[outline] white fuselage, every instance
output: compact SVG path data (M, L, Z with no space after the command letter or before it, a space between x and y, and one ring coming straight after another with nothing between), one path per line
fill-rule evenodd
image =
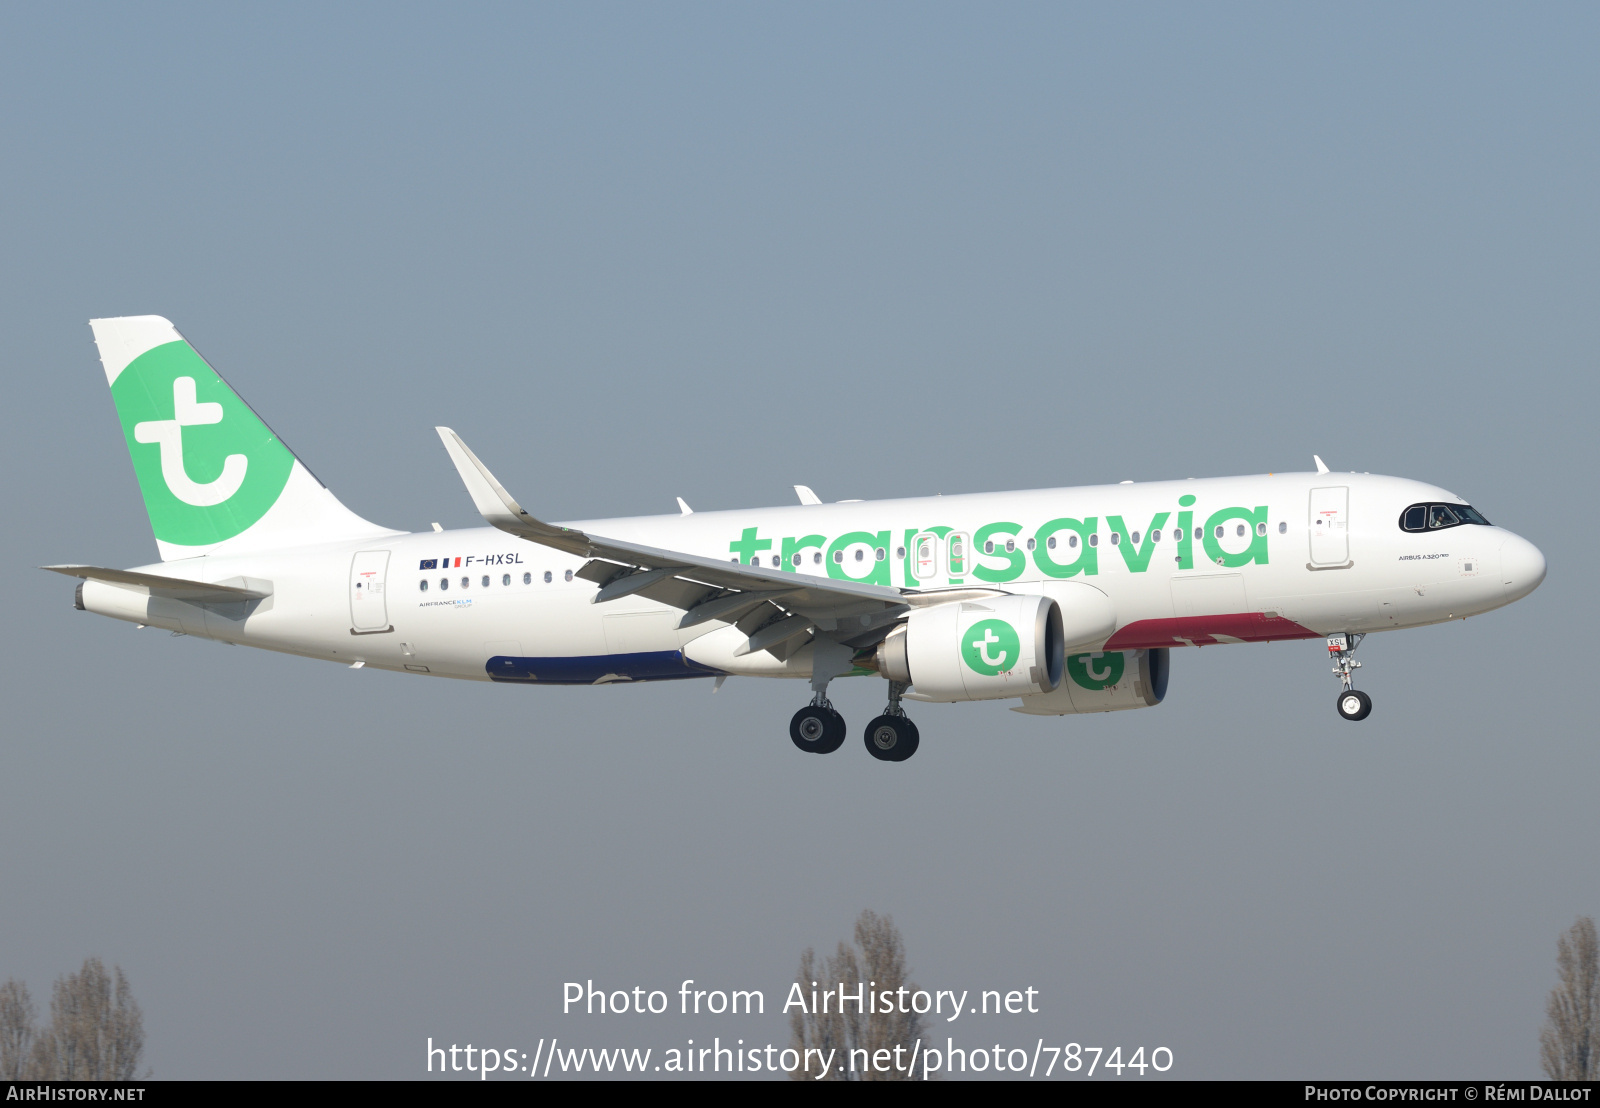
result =
M1435 486L1381 475L1296 473L584 521L575 525L587 534L804 574L849 578L909 589L989 588L1010 592L1046 592L1057 580L1089 584L1107 594L1116 609L1116 631L1087 649L1128 649L1306 637L1420 626L1486 612L1526 595L1544 578L1544 558L1531 543L1498 527L1470 524L1417 533L1402 530L1399 517L1410 504L1466 502ZM147 572L213 583L269 583L270 597L252 604L203 606L90 580L81 595L88 610L193 635L352 664L449 677L591 683L737 673L806 677L804 663L757 652L737 660L696 650L694 642L727 626L713 621L679 631L681 611L637 596L595 605L596 584L572 575L585 560L485 527L159 563Z

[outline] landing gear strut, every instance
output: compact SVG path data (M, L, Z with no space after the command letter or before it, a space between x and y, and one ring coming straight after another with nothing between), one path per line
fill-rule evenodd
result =
M900 704L902 695L908 686L891 680L889 701L883 714L873 719L867 726L864 737L867 750L875 758L885 761L904 761L915 753L919 745L919 734L915 724L906 716Z
M1365 636L1361 634L1338 634L1329 637L1327 641L1330 656L1335 663L1332 672L1341 679L1342 689L1336 701L1336 709L1342 718L1353 721L1366 719L1372 709L1372 701L1369 695L1353 688L1353 671L1362 665L1353 658L1354 651Z

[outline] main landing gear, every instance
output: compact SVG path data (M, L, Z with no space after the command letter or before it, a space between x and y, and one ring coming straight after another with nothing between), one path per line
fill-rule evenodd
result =
M804 751L816 753L832 753L842 745L847 735L847 726L841 714L837 712L820 691L814 697L812 703L801 709L792 717L789 730L791 738L796 747Z
M900 699L907 686L891 680L889 702L883 714L875 718L868 724L864 737L867 750L875 758L885 761L905 761L917 751L920 739L917 727L905 714L900 705Z
M1353 671L1362 665L1353 658L1354 651L1365 636L1361 634L1338 634L1329 637L1327 641L1330 656L1335 663L1332 671L1341 681L1343 687L1336 701L1336 709L1342 718L1352 721L1365 720L1372 710L1372 701L1369 695L1353 688Z
M915 724L906 716L900 705L900 699L907 686L891 681L889 701L884 713L869 722L864 734L865 747L872 756L883 761L904 761L915 753L919 745L919 734ZM848 734L845 720L826 698L823 691L818 691L810 704L797 711L791 720L789 731L794 745L800 750L812 753L830 753L840 748Z

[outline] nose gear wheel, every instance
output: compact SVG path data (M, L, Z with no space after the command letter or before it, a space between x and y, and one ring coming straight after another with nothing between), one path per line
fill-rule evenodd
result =
M1342 718L1353 721L1365 719L1371 713L1372 703L1370 695L1357 690L1351 689L1340 693L1336 703L1336 709Z
M1353 659L1354 652L1365 634L1338 634L1329 636L1327 643L1330 656L1334 662L1333 674L1340 679L1343 687L1336 701L1336 709L1342 718L1352 721L1365 720L1372 710L1372 701L1369 694L1353 689L1353 671L1362 665Z

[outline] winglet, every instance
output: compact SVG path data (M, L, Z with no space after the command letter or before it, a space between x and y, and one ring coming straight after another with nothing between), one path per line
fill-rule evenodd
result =
M1318 455L1312 455L1319 475L1329 473L1330 471L1323 461Z
M819 505L822 503L820 499L813 491L810 487L803 485L794 485L793 488L799 499L800 504L805 505Z
M694 514L692 509L681 496L676 498L682 515Z
M553 526L537 519L521 507L452 429L440 426L435 428L477 508L488 523L511 534L537 541L566 537L575 541L574 550L586 546L587 540L580 532Z

